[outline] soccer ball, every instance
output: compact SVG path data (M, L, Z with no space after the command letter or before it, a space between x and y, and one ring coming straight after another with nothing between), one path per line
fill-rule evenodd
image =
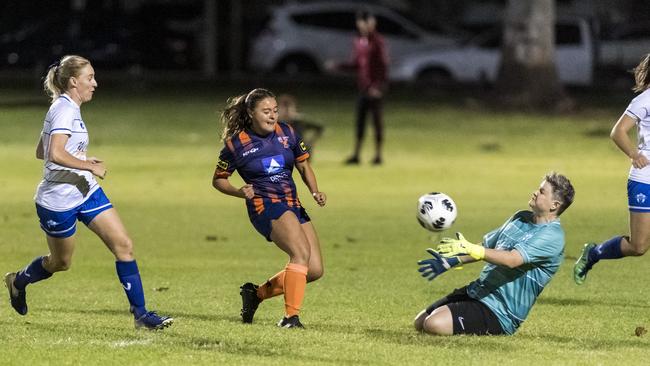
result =
M430 231L442 231L450 228L455 221L457 216L457 208L455 202L446 194L437 192L433 192L421 196L418 200L416 217L421 226Z

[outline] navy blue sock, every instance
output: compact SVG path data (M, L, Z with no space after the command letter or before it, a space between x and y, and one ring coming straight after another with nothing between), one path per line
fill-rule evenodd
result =
M591 249L588 255L588 262L590 267L602 259L615 259L622 258L623 256L621 248L621 242L623 238L622 236L616 236L602 243Z
M128 262L116 261L116 269L119 279L122 284L135 317L138 318L147 312L145 306L145 301L143 288L137 264L135 260Z
M48 272L43 266L43 256L39 256L32 261L29 265L22 270L18 272L16 277L14 281L14 286L19 290L24 290L27 285L33 283L46 279L52 276L52 273Z

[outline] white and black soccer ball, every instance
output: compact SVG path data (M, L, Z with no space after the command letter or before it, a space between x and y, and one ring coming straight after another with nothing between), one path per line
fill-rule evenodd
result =
M442 231L450 228L455 221L457 216L457 207L454 201L446 194L437 192L433 192L421 196L418 200L416 217L421 226L430 231Z

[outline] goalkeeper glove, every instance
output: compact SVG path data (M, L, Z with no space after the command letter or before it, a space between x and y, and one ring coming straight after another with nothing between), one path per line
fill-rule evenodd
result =
M439 253L448 258L463 255L468 255L477 260L482 260L485 256L485 249L482 245L478 245L471 243L465 239L461 232L456 233L457 239L447 238L443 238L440 245L437 247Z
M434 279L451 268L463 264L458 257L445 258L433 249L430 248L426 250L434 257L432 258L418 261L418 265L420 266L418 270L422 276L430 281Z

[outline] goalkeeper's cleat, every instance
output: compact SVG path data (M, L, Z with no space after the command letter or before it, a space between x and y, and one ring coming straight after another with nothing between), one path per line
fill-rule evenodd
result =
M25 290L18 290L14 285L14 281L17 275L18 274L14 272L10 272L5 275L5 284L9 292L10 300L12 306L17 313L21 315L26 315L28 311L26 300L26 294Z
M163 329L172 325L174 320L172 317L166 316L159 316L155 311L150 311L135 319L134 323L136 329L144 328L150 330L156 330Z
M594 242L585 244L581 255L576 262L574 266L574 280L576 284L580 285L584 283L588 272L592 267L593 263L590 263L589 258L589 253L596 245Z
M254 315L258 307L262 300L257 296L257 292L258 286L254 284L249 282L244 284L240 288L240 293L242 300L242 307L240 315L243 323L252 323Z
M294 315L290 317L284 317L279 321L277 325L278 327L287 328L300 328L304 329L304 327L300 321L298 315Z

